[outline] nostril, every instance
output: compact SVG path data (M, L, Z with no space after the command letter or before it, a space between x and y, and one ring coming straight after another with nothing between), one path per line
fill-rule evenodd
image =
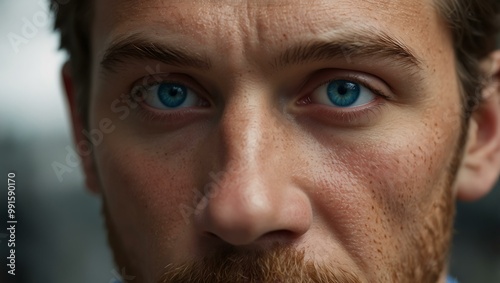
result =
M204 234L207 238L216 239L222 239L219 236L214 233L210 232L206 231L208 232L204 232Z
M261 236L258 240L282 242L288 242L288 241L297 239L300 235L293 232L292 231L283 229L283 230L270 231Z
M265 244L274 243L279 243L283 244L295 241L295 240L301 236L301 235L288 230L281 230L271 231L261 235L257 238L254 239L250 242L257 243ZM224 238L212 232L206 231L203 234L207 240L214 241L219 241L228 242ZM244 242L248 241L243 234L241 237L237 237L232 239L232 245L238 242Z

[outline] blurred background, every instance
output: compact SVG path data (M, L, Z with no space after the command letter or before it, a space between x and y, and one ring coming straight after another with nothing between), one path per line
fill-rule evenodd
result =
M46 0L23 0L11 1L1 0L0 6L0 175L2 186L0 190L0 282L19 283L82 283L113 282L120 272L113 267L100 212L100 200L85 190L80 167L64 174L60 182L52 167L53 162L65 164L66 146L72 145L68 116L58 71L67 56L58 50L58 35L52 32L52 19L48 10ZM460 283L500 283L500 189L498 185L491 195L477 203L471 204L459 203L451 263L451 274L459 279ZM6 181L8 172L16 172L16 217L18 221L16 228L16 276L7 276L7 190Z

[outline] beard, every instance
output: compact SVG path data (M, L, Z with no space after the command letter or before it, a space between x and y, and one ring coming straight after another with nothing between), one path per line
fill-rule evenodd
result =
M355 275L345 270L331 266L319 265L304 260L304 252L282 246L276 245L270 249L259 251L243 251L233 247L228 248L202 260L175 266L171 265L166 267L166 271L158 283L189 282L231 282L238 283L277 282L275 283L294 282L341 283L361 283L360 279Z

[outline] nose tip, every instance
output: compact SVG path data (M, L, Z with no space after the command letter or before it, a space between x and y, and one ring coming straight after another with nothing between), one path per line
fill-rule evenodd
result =
M213 197L209 199L204 209L198 215L198 223L203 233L217 238L233 246L239 246L250 245L262 241L270 240L275 241L289 241L302 235L309 229L312 221L311 207L306 196L293 188L281 188L267 185L257 180L242 182L232 182L228 179L223 186L218 188L219 192Z

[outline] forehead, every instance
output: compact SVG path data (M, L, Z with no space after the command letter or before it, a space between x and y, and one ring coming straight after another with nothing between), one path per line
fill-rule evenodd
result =
M169 1L153 0L132 1L128 0L96 1L93 35L94 50L101 51L111 42L124 35L131 34L140 34L188 46L194 48L201 46L204 50L217 52L237 49L241 52L251 53L284 46L294 41L325 37L340 30L344 32L355 29L382 31L399 39L418 51L425 52L429 49L447 43L447 32L431 0L418 1L404 0L338 0L312 1L274 0L270 1L220 0L208 0L204 1L184 0Z

